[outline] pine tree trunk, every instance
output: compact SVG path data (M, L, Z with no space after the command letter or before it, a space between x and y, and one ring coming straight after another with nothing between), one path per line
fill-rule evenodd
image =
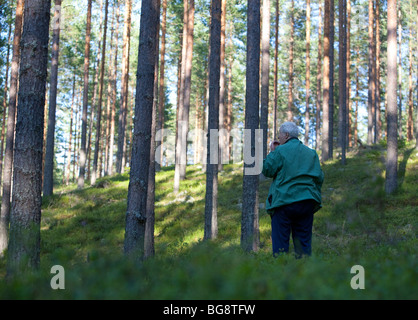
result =
M389 194L393 192L397 189L397 166L398 160L397 133L397 50L397 7L397 0L388 0L388 18L387 29L388 35L387 58L387 115L387 135L388 133L387 142L386 178L385 191Z
M93 91L92 104L92 108L90 117L89 128L88 140L87 145L87 166L88 170L87 175L87 180L91 181L91 174L92 170L91 161L91 149L92 140L93 126L95 119L96 109L97 93L97 89L99 82L100 66L101 45L103 37L103 30L102 26L103 18L103 0L100 0L100 25L99 29L100 29L98 41L98 51L96 57L97 57L96 61L94 81Z
M1 208L0 227L0 254L1 256L8 245L8 240L11 200L11 192L13 168L14 138L15 140L15 122L17 98L18 82L20 58L20 44L22 33L23 18L24 4L25 0L17 0L14 36L13 45L13 53L11 69L11 77L9 95L9 102L7 124L6 144L4 162L4 170L3 187Z
M346 44L347 44L346 63L346 70L347 78L346 89L347 95L346 99L347 117L346 122L347 126L346 135L346 144L347 148L353 147L352 140L352 114L351 85L351 27L351 0L347 0L347 30L346 35L347 39Z
M347 80L346 59L347 55L346 40L347 31L346 24L347 20L346 15L346 0L339 0L339 90L340 88L339 97L339 142L341 149L341 161L344 166L346 163L346 132L347 128L346 117L347 119L346 110L346 96Z
M125 254L137 259L143 258L144 253L145 231L147 216L147 208L148 186L150 166L150 156L152 132L152 122L154 98L154 89L155 61L157 57L158 28L159 22L159 0L143 0L142 2L137 74L138 76L136 92L134 134L133 138L131 166L126 217L125 237L124 248Z
M399 50L398 63L398 91L399 98L398 109L398 113L399 113L397 121L399 139L403 139L402 115L403 102L402 85L402 63L403 59L402 54L402 11L400 5L398 8L398 17L399 19L397 25L398 25L399 43L399 47L398 45Z
M277 130L277 126L278 92L278 56L279 34L279 19L280 15L279 8L279 1L281 0L276 0L276 14L275 33L275 37L274 70L274 100L273 121L273 140L276 140Z
M154 237L155 225L155 174L156 170L155 163L155 149L156 143L155 139L156 135L156 122L158 98L158 80L159 62L158 58L159 46L159 24L156 32L157 38L155 42L155 55L158 57L155 59L154 76L154 95L152 111L151 128L150 153L150 158L148 180L148 184L146 204L146 219L144 243L144 257L147 258L155 255ZM158 1L158 12L160 12L160 1Z
M368 38L369 36L368 55L368 116L368 120L367 143L371 145L374 141L374 137L375 99L375 70L374 65L375 59L374 48L375 44L374 37L374 0L369 0L368 9L369 15Z
M320 139L321 117L320 118L321 110L321 102L322 68L322 8L320 3L319 5L319 12L318 43L318 47L317 70L317 77L316 100L316 126L315 130L316 132L315 149L319 148Z
M354 124L353 133L354 145L357 146L358 142L358 114L359 96L360 86L359 79L360 59L359 51L359 47L357 44L356 51L356 85L355 102L356 108L355 106Z
M256 143L261 143L256 140L256 131L259 127L259 95L260 91L259 84L260 77L259 73L260 69L260 0L248 0L247 25L247 55L246 86L245 129L250 129L251 137L244 138L244 149L248 147L251 151L251 155L256 155ZM258 211L258 184L259 179L258 175L253 174L249 174L249 171L259 164L256 160L254 164L247 164L244 158L243 194L242 201L241 240L241 247L246 251L257 251L259 244Z
M117 79L118 57L119 21L119 17L120 15L119 11L119 7L117 7L116 20L116 41L114 55L114 65L112 79L112 101L110 119L110 135L109 142L110 140L109 146L108 169L108 174L111 175L113 174L113 161L114 145L115 125L116 103L117 83Z
M412 74L413 70L412 57L412 35L413 31L411 26L410 30L409 41L409 79L408 84L409 82L408 91L408 110L407 131L407 140L412 142L414 129L413 126L413 93ZM410 3L410 15L412 18L412 3Z
M329 134L328 140L329 146L329 158L333 160L333 151L334 143L333 145L334 133L334 50L335 20L335 5L334 0L330 0L330 49L329 58L330 62L329 67L330 68L329 75L329 124L328 126L329 130L328 134Z
M311 11L310 0L307 0L306 21L306 79L305 92L306 90L305 115L305 145L309 145L310 117L309 107L310 91L310 41Z
M160 74L159 83L158 108L158 117L156 127L156 131L160 133L161 140L156 142L156 159L158 160L156 164L156 171L160 171L163 159L163 139L164 121L164 117L165 107L164 109L165 101L165 69L166 35L167 9L167 0L163 0L162 7L161 37L160 60L160 66L159 70Z
M176 146L176 161L174 183L174 191L175 193L179 191L179 185L180 181L185 179L186 175L187 153L187 139L189 123L190 98L191 92L191 81L192 67L193 45L194 19L195 6L194 5L194 0L185 0L184 17L183 43L182 54L182 73L180 90L179 111L179 119L178 134Z
M207 148L206 190L205 203L205 216L204 239L207 240L216 238L218 233L217 220L218 186L218 144L219 138L218 134L220 109L219 105L220 99L220 84L221 62L221 23L222 17L221 0L212 0L211 5L210 49L209 66L209 114Z
M10 22L9 24L8 37L7 45L6 62L6 72L5 79L3 101L3 118L1 131L0 152L0 181L2 181L3 165L3 157L4 145L5 131L6 123L7 103L8 89L9 67L10 48L11 36L12 26ZM2 255L2 251L0 248L0 256Z
M415 129L415 133L416 145L415 147L418 151L418 107L416 107L416 112ZM417 30L417 39L418 37L418 9L417 12L417 19L416 24ZM417 94L418 92L418 75L417 78L417 84L416 89L417 87ZM418 0L417 2L417 8L418 6ZM418 71L417 72L418 74Z
M226 113L226 98L225 94L226 90L226 73L225 75L226 67L225 53L226 37L226 0L221 0L221 36L220 41L221 45L220 50L220 82L219 105L219 123L218 121L219 129L219 150L218 171L223 171L223 164L228 162L229 158L227 145L225 127Z
M261 71L261 104L260 127L263 131L263 160L267 155L267 140L269 105L269 88L270 66L270 0L263 0L262 15L262 29L261 40L262 44Z
M288 104L287 117L287 121L293 121L293 73L294 65L293 67L294 53L294 0L292 0L291 3L290 14L291 24L290 29L291 27L290 34L290 39L289 60L289 72L288 76L289 80L288 87Z
M187 42L189 10L189 0L183 0L183 4L184 8L183 13L183 25L181 53L181 61L179 60L180 71L179 74L177 103L176 134L176 145L174 183L174 188L173 186L174 193L178 193L180 186L180 180L182 180L181 174L183 165L182 160L182 153L186 154L185 145L188 142L183 142L183 136L187 136L188 129L184 121L184 98L186 70L187 50Z
M380 52L381 48L380 31L380 0L376 0L376 12L375 16L376 22L376 65L376 119L376 127L375 138L376 142L379 142L382 136L381 129L382 129L381 112L381 89L380 68L381 62Z
M18 110L16 126L12 208L10 218L10 237L8 250L7 271L8 275L18 275L22 272L40 267L40 227L42 196L42 159L45 93L46 89L49 29L50 12L51 4L50 0L26 0L25 10L25 22L23 28L21 43L21 57L19 85Z
M83 102L82 120L81 135L80 160L80 168L78 180L78 188L80 189L84 188L85 176L85 168L87 157L86 147L87 127L88 98L89 80L90 49L91 31L91 20L92 4L92 0L88 0L87 18L86 29L86 38L84 60L84 79Z
M55 10L52 28L53 28L52 43L52 59L51 63L50 86L49 105L47 138L46 142L45 165L43 183L43 196L49 196L53 194L53 181L54 159L55 130L56 116L56 104L57 96L58 74L59 52L60 34L61 8L62 0L55 0Z
M330 12L331 0L325 0L324 5L324 66L323 89L323 99L322 140L322 161L324 162L330 159L330 144L329 137L330 129L329 125L330 113L330 109L329 102L331 98L330 95L330 28L331 30Z
M104 76L104 69L106 54L106 40L107 30L108 12L108 8L109 0L106 0L105 7L104 29L103 34L102 54L101 65L101 75L99 91L99 99L97 113L96 136L95 148L94 155L93 164L93 168L91 176L91 185L95 185L96 181L97 173L98 160L100 148L101 130L102 103L103 96ZM100 169L99 175L101 171Z
M129 63L130 41L131 24L132 6L132 0L126 0L125 5L125 13L124 30L123 37L122 70L121 93L121 104L119 116L118 135L118 143L116 159L116 173L123 173L125 165L126 141L126 135L127 107L129 88Z

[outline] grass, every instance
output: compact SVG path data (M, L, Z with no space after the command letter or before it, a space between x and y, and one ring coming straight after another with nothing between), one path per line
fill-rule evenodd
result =
M177 196L172 193L174 171L172 167L166 168L156 174L155 235L155 257L141 262L128 261L123 255L126 202L129 179L128 173L100 179L97 187L89 187L80 191L73 185L58 188L53 196L43 199L41 230L41 266L39 271L5 281L5 259L0 260L0 298L17 299L332 299L418 299L417 272L417 243L416 239L418 204L418 152L407 144L399 152L399 190L388 197L384 192L384 148L380 146L354 151L348 154L347 165L343 166L336 160L326 162L323 166L325 180L322 190L324 206L315 216L313 235L313 256L308 259L294 260L293 253L276 259L271 256L270 219L264 209L260 209L260 251L246 254L239 248L242 194L242 164L226 165L219 175L218 239L203 243L203 233L206 177L200 166L188 166L186 180L181 182L181 192ZM51 266L58 264L65 268L65 290L51 290ZM362 265L365 270L365 290L353 290L349 284L353 275L350 271L353 265ZM260 182L259 191L260 205L264 203L271 180Z

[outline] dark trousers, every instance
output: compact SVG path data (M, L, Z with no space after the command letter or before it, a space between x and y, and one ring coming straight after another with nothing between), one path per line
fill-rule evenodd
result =
M272 237L273 255L277 256L281 253L287 253L289 250L289 245L290 233L292 236L296 258L300 258L303 255L311 255L311 247L312 231L314 210L316 202L313 200L306 200L297 202L277 208L276 208L271 220L272 230Z

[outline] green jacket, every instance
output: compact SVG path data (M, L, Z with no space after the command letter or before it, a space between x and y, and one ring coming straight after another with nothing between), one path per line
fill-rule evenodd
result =
M273 178L266 204L267 211L271 216L274 212L274 208L304 200L312 199L316 201L319 205L315 208L315 212L321 208L321 187L324 179L324 175L321 169L319 159L315 150L309 148L296 138L288 140L284 145L279 146L264 159L262 172L264 176Z

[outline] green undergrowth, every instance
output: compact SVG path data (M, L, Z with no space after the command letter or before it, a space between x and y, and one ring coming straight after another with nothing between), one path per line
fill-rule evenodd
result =
M100 179L96 186L77 191L75 185L57 188L54 196L43 198L41 232L41 268L33 274L23 274L9 280L5 279L5 259L0 259L0 298L17 299L418 299L417 272L417 243L416 239L418 204L418 152L406 144L399 152L399 190L390 196L384 193L385 149L380 146L353 151L348 154L347 165L342 166L337 158L322 165L325 175L325 181L322 189L323 208L315 214L313 233L313 256L296 261L292 253L274 259L271 254L270 219L263 207L271 180L262 181L259 186L260 212L260 249L254 253L244 253L240 247L240 231L242 196L242 164L225 165L219 174L218 239L208 242L203 241L206 177L200 165L187 166L187 179L181 182L180 193L176 195L172 192L174 167L163 168L156 176L155 213L155 256L142 262L128 260L123 254L123 247L127 193L129 181L129 173ZM53 265L63 265L65 272L65 290L52 290L50 284L52 276L50 270ZM353 265L362 265L365 271L365 289L353 290L349 284L353 276L350 272Z

